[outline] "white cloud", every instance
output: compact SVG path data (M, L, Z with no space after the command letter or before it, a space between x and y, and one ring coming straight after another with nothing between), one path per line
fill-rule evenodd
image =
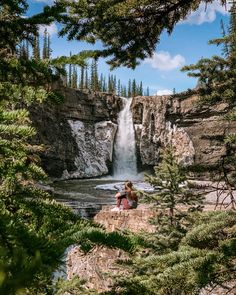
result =
M49 34L51 36L55 34L57 34L58 30L58 29L55 22L54 22L49 25L40 25L39 28L39 34L42 35L44 34L45 28L47 28L47 31Z
M206 7L205 3L201 3L198 9L190 14L186 19L180 22L180 23L185 24L192 24L201 25L201 24L206 22L210 23L214 21L216 18L216 14L219 13L223 15L225 15L229 13L229 10L231 6L232 5L228 3L226 6L226 7L221 5L220 2L215 0L212 4L208 4Z
M162 90L158 90L156 93L156 95L160 96L165 95L169 95L173 94L173 91L168 89L164 89Z
M179 54L172 57L171 56L169 52L163 51L157 52L159 53L154 52L152 57L144 60L144 63L150 64L152 68L157 69L163 71L169 71L183 66L185 62L185 58L181 55Z

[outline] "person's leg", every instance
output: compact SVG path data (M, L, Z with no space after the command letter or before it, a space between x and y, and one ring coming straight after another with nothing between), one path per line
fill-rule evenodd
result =
M117 207L120 207L122 198L121 197L117 197L116 204Z
M115 195L116 199L116 207L112 208L111 211L119 211L120 209L122 197L120 193L118 193Z
M122 201L123 206L123 210L126 210L131 209L131 206L130 206L128 201L127 198L123 198Z

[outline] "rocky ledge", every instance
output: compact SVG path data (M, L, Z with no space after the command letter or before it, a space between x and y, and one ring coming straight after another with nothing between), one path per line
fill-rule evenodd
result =
M129 230L136 233L143 231L148 232L153 232L155 228L154 226L150 224L149 220L155 217L155 212L154 208L150 208L150 206L144 205L139 205L137 209L128 210L124 210L113 212L111 210L111 206L103 206L101 211L94 217L94 221L104 226L108 232L119 230Z
M71 279L76 276L78 276L85 281L85 287L91 290L93 289L100 293L109 290L113 282L113 277L118 276L125 276L126 271L121 264L117 264L117 260L122 261L129 259L129 254L121 250L108 248L103 246L95 246L90 252L86 254L81 250L79 246L74 246L69 252L67 258L67 278ZM121 230L130 230L133 232L154 232L154 227L149 222L150 218L154 217L157 211L152 207L143 205L139 205L137 209L114 212L112 212L110 206L104 206L102 210L95 216L94 220L105 227L107 231ZM220 287L214 289L214 293L211 292L210 288L202 289L200 293L202 295L219 295L226 294L223 289ZM213 210L215 205L216 196L206 199L207 203L204 210ZM236 293L226 293L232 295Z
M77 275L86 281L85 286L88 288L97 290L99 292L108 291L112 283L111 273L114 275L120 275L125 273L125 270L115 262L119 259L120 261L129 259L129 255L122 250L112 249L102 246L97 246L90 251L89 253L85 254L81 251L79 246L75 246L69 251L67 259L67 278L70 279ZM139 205L137 209L127 210L116 212L111 211L112 206L103 206L102 210L95 216L94 221L104 226L108 232L118 230L129 230L136 233L141 231L150 232L154 232L154 226L150 224L149 219L155 216L155 210L149 208L151 206Z

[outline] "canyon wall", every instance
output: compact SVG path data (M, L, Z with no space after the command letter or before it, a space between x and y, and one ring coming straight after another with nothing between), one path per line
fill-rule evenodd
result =
M213 106L204 106L199 104L198 96L194 95L182 94L177 97L163 96L141 97L135 97L132 104L133 116L136 133L136 140L139 162L139 166L148 165L154 165L158 164L159 158L160 147L170 143L174 146L176 155L181 163L185 165L194 164L205 166L210 165L216 165L219 161L220 157L225 154L225 149L224 140L225 136L231 132L236 132L236 122L229 123L223 116L228 112L229 108L228 104L224 103L219 103Z
M122 107L122 100L118 97L110 94L102 93L83 92L57 85L56 89L66 98L62 104L49 103L41 105L35 105L30 108L30 117L38 133L34 142L45 145L45 151L41 153L42 166L51 177L59 179L95 177L108 174L112 172L114 142L117 129L117 116ZM185 165L195 164L205 166L216 165L221 157L225 152L224 137L231 132L236 132L236 122L229 122L223 118L229 109L228 103L220 103L213 106L205 106L199 105L197 95L182 94L174 97L168 96L139 96L134 98L131 105L135 130L138 165L140 170L158 164L159 160L160 148L171 142L175 149L175 153L181 163Z
M109 173L112 165L114 139L117 127L117 114L120 110L122 106L121 99L112 95L101 93L83 92L69 88L66 88L61 85L57 85L56 90L65 97L64 102L60 104L48 103L40 105L33 105L30 109L30 116L33 125L37 131L37 135L34 140L35 143L44 145L45 149L40 155L43 167L50 177L61 179L74 178L83 178L100 176Z

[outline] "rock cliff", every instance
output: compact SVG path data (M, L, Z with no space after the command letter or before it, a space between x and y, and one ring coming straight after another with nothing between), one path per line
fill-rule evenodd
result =
M112 158L114 139L117 127L117 114L121 108L122 103L120 99L112 95L101 93L83 92L57 85L57 90L65 97L65 101L61 104L56 105L51 103L40 105L35 105L30 108L30 117L34 126L38 132L34 142L45 145L45 150L41 155L42 165L45 170L51 177L63 179L72 178L83 178L100 176L108 173L112 165Z
M34 106L30 108L31 119L38 132L35 142L45 144L46 150L41 155L43 167L50 176L63 179L72 178L83 178L100 176L110 173L112 169L113 150L117 127L117 116L122 107L122 100L116 96L103 93L84 92L56 85L57 91L64 95L65 99L64 103L60 105L47 104ZM144 97L139 96L134 98L131 105L136 137L136 147L139 169L158 164L160 148L171 142L175 149L176 154L180 162L185 165L194 164L205 166L210 165L214 166L218 163L221 156L225 153L224 138L229 132L236 132L236 122L229 123L223 118L229 109L228 104L222 103L212 106L203 106L198 104L198 96L185 93L175 97L167 96L154 96Z
M198 95L186 95L173 98L169 96L135 97L132 103L133 116L136 133L136 139L139 163L139 166L150 165L154 165L158 164L160 147L171 142L176 149L176 154L182 164L213 165L217 164L221 156L225 153L223 138L230 132L236 132L236 123L229 124L223 117L228 112L229 108L228 104L222 103L212 106L203 106L198 103Z

